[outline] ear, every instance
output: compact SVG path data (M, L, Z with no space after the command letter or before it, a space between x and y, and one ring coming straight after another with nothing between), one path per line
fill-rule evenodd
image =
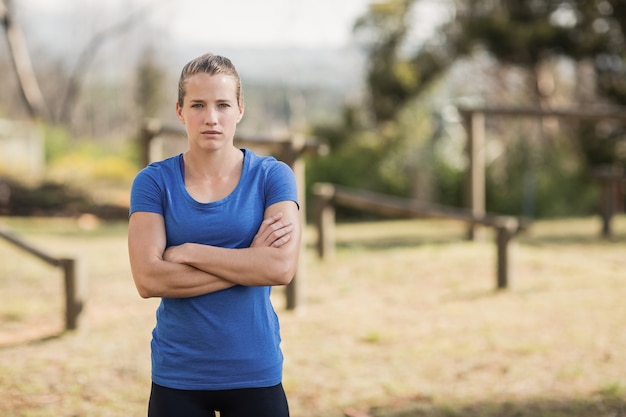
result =
M179 121L184 125L185 125L185 120L182 114L182 109L179 104L180 103L176 102L176 114Z
M237 123L239 123L242 119L244 115L244 110L245 110L243 105L242 105L240 106L239 107L239 116L237 118Z

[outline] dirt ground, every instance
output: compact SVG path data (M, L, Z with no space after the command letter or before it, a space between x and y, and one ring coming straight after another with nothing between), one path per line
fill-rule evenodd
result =
M599 239L600 224L597 218L536 222L527 233L517 237L511 249L511 287L504 291L495 291L495 245L489 231L485 241L466 242L464 225L440 220L391 221L340 225L337 230L337 253L335 259L320 261L313 250L315 231L307 230L307 249L302 258L306 273L299 278L304 301L296 311L286 311L284 289L276 288L272 297L281 321L285 359L284 381L293 417L406 417L410 416L555 417L626 417L626 216L616 218L614 239ZM28 219L0 218L0 225L8 226L29 242L58 256L79 258L88 278L86 305L78 331L63 333L62 274L0 239L0 415L8 417L93 417L144 416L150 380L149 343L157 300L143 300L137 296L128 267L125 224L82 224L70 219Z

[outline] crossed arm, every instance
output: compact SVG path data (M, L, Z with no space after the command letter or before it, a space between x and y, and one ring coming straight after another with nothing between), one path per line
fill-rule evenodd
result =
M237 285L253 286L272 285L287 285L295 274L300 247L301 233L300 219L296 203L286 200L268 207L265 212L265 218L249 248L233 249L199 244L187 243L177 246L166 248L165 228L162 216L154 213L138 212L132 214L129 221L128 243L131 268L134 281L140 296L144 298L159 297L183 298L215 292Z

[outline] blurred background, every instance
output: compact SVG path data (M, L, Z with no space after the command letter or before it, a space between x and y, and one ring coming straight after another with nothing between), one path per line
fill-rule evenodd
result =
M309 217L296 288L304 301L293 315L278 301L286 362L284 382L294 415L314 417L539 417L617 417L626 415L625 203L626 117L626 2L619 0L176 0L0 0L0 238L0 414L4 416L79 416L100 417L144 415L150 380L149 340L158 299L140 300L129 272L126 241L129 190L134 176L146 163L145 137L149 127L169 127L154 143L152 158L166 156L186 143L175 115L177 80L183 64L207 51L231 57L243 80L246 111L237 135L281 141L305 137L318 151L303 153L297 173L307 196L314 194L314 184L324 182L379 196L372 205L415 199L448 208L449 219L390 219L353 207L335 207L337 230L331 232L334 257L316 257L315 222ZM482 223L485 212L532 220L516 229L491 227L496 241L468 240L465 226ZM508 291L493 291L496 268L513 273ZM289 296L289 289L277 288L271 297ZM604 220L603 236L598 236L598 213ZM47 255L64 251L69 258Z
M154 1L3 0L0 10L4 31L0 49L0 173L6 194L9 186L13 197L0 206L5 213L27 212L27 205L39 205L38 210L71 210L64 206L83 197L100 204L124 205L129 182L141 165L137 143L138 133L147 118L173 124L178 73L186 61L209 50L232 58L243 78L247 109L239 133L278 137L298 133L318 138L330 148L328 155L307 160L307 190L313 182L325 181L455 206L463 205L462 188L467 165L465 135L458 107L621 112L613 109L626 101L624 6L617 1L398 0L390 1L266 1L262 2ZM536 218L593 214L597 210L598 192L592 172L608 166L622 173L626 153L623 120L577 118L537 117L486 117L487 210ZM31 201L28 195L34 186L54 193L38 193L48 201ZM622 194L617 199L623 210Z

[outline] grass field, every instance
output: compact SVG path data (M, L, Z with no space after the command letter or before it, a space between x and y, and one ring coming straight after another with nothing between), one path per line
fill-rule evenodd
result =
M284 383L294 417L384 416L465 417L626 417L626 216L615 219L615 237L609 241L600 239L598 218L536 222L529 231L515 239L511 253L511 289L495 292L495 247L490 236L484 242L463 241L464 225L440 220L391 221L340 225L337 230L338 248L335 260L319 261L312 250L315 233L307 231L308 248L300 261L305 263L304 305L295 312L285 310L284 289L276 288L272 297L281 320L285 358ZM89 277L88 300L79 331L63 334L62 276L60 272L0 240L0 417L93 417L144 416L150 380L149 342L157 300L142 300L136 293L128 268L125 223L105 224L85 231L74 220L0 218L0 225L8 226L29 242L58 256L79 256Z

